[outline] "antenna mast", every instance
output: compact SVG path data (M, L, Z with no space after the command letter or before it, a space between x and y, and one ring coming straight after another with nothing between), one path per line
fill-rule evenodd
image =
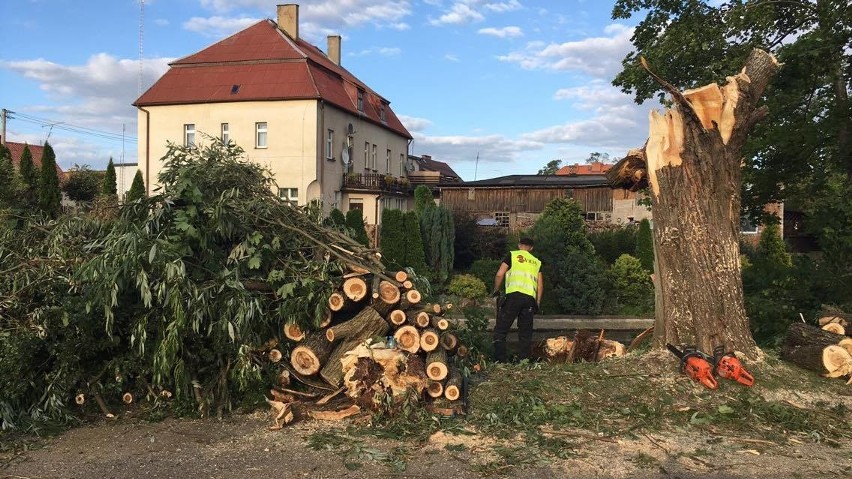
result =
M144 27L144 12L145 0L140 0L139 34L139 61L138 84L138 95L142 95L143 71L143 49Z

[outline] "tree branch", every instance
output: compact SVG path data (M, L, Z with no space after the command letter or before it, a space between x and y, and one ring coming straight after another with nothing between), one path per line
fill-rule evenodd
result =
M675 100L677 104L681 105L686 115L693 121L705 132L701 121L689 102L684 96L676 87L654 73L650 68L644 56L640 56L640 63L643 69L665 90L670 93Z

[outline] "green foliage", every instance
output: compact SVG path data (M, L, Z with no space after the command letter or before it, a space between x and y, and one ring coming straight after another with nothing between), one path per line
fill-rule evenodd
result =
M470 274L455 275L447 287L448 292L462 298L475 300L485 298L487 294L486 284L480 279Z
M653 238L649 219L644 219L639 222L639 229L636 238L636 255L645 271L654 272L654 255Z
M636 314L647 315L653 313L654 294L653 287L648 271L644 269L639 259L623 253L615 262L610 269L610 274L614 293L617 300L620 314Z
M469 213L456 211L453 215L455 233L454 250L454 269L460 271L467 270L476 259L498 259L507 252L506 236L502 228L477 225L477 218Z
M405 255L405 262L403 266L412 268L416 272L422 275L428 273L423 239L421 235L420 224L417 213L412 211L403 214L403 234L405 238L404 245L406 250Z
M555 159L548 162L545 166L538 170L537 175L555 175L561 166L562 160Z
M493 283L497 272L502 262L500 259L480 259L475 261L474 261L470 268L469 273L482 281L489 288L493 287Z
M23 188L23 198L25 203L34 206L38 203L39 179L39 171L35 166L29 146L25 143L19 163L19 173Z
M367 246L369 245L369 239L367 235L363 215L363 211L358 209L351 209L346 213L345 220L345 224L353 239L362 245Z
M125 198L125 202L132 202L145 197L146 195L146 188L144 182L143 176L141 171L137 170L133 180L130 188L127 192Z
M20 180L15 170L10 151L4 145L0 145L0 209L16 206L19 202L19 198Z
M589 233L588 238L593 245L596 253L605 264L612 264L623 254L635 255L636 251L636 228L631 225L629 225L613 229L603 229L599 231Z
M41 162L39 188L39 207L43 213L54 218L58 216L60 212L61 202L61 194L54 150L49 143L45 142Z
M541 309L550 314L557 313L598 315L603 309L606 279L606 268L600 264L595 255L594 247L585 234L585 224L580 215L582 210L575 200L559 198L550 202L529 232L536 242L533 254L541 260L545 286Z
M116 172L112 157L110 157L103 179L101 191L102 195L113 195L117 194L117 179Z
M324 224L329 227L337 229L345 229L346 225L346 218L344 214L337 208L333 208L329 213L328 217L325 219Z
M414 189L415 210L418 215L421 215L427 208L436 206L435 205L433 194L430 188L424 185L419 185Z
M382 213L382 222L380 228L380 248L383 259L388 267L392 270L399 270L407 265L407 254L408 245L405 244L405 217L402 211L395 209L384 209Z
M67 171L67 179L63 185L63 190L71 200L82 202L92 202L102 189L103 179L102 173L93 171L86 165L76 165Z
M452 269L454 261L455 227L452 212L444 206L435 206L426 209L420 215L419 228L422 235L422 242L424 246L426 263L431 269L432 274L439 283L443 283L448 279Z

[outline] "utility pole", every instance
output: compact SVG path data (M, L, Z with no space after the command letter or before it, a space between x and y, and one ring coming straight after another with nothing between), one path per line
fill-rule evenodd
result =
M6 146L6 131L7 111L4 107L0 112L0 145Z

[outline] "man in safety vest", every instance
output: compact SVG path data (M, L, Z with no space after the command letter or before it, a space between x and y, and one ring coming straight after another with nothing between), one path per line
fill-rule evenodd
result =
M505 287L506 297L498 309L493 338L494 350L494 361L506 362L506 337L516 318L518 322L519 353L517 357L521 360L529 358L531 347L534 314L538 312L543 290L543 280L540 260L531 254L534 244L531 238L521 238L518 245L518 250L512 251L504 258L495 277L493 297L499 296L500 288L505 276Z

